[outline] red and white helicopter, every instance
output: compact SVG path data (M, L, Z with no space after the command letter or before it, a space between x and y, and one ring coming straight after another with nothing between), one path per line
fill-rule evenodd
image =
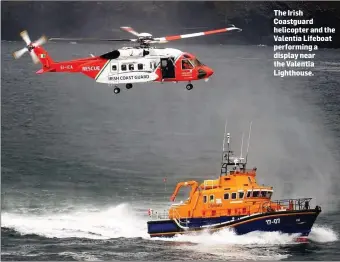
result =
M207 81L212 74L213 76L213 70L199 61L194 55L174 48L159 48L150 45L155 44L161 44L176 40L232 31L243 31L233 25L226 28L195 33L154 38L150 33L138 33L130 27L122 27L120 28L136 36L136 39L112 39L60 38L50 38L51 41L81 41L136 42L140 46L130 47L123 47L104 54L99 56L93 56L85 58L66 61L57 62L52 59L46 50L40 46L48 41L44 35L36 41L32 43L26 30L20 33L27 46L18 51L13 54L16 59L20 58L24 53L29 52L32 58L34 63L42 63L42 68L35 73L39 74L55 72L82 73L100 83L104 83L115 86L113 90L115 94L121 93L118 85L125 84L127 89L132 88L132 83L151 82L187 82L186 89L189 90L193 89L192 81L205 79Z

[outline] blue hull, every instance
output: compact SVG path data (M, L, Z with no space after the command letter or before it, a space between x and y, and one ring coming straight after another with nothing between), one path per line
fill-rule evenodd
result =
M172 237L178 234L182 234L202 231L203 230L207 230L213 233L217 231L228 227L234 229L235 233L240 235L255 231L263 231L268 232L277 231L290 234L299 234L302 236L308 236L315 221L321 210L302 210L300 211L286 211L271 213L265 213L252 216L227 217L229 216L213 218L194 218L182 219L180 223L174 220L156 220L147 222L148 228L148 232L151 237Z

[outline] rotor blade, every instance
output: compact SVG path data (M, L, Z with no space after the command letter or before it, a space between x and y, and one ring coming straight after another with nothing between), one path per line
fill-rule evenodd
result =
M195 33L180 35L167 36L158 38L154 38L154 42L153 40L152 43L167 43L167 42L181 39L207 35L220 33L227 32L235 30L242 31L242 29L233 26L231 27L230 27L214 30L207 31Z
M134 42L138 40L136 39L105 39L87 38L51 38L48 40L53 41L68 41L83 42L90 41L88 42L103 41L107 41L128 42Z
M28 46L31 42L31 41L26 30L25 30L20 33L20 34L23 39Z
M34 63L36 64L39 63L39 59L36 54L32 51L31 50L30 54Z
M20 58L23 54L27 52L29 50L25 47L13 53L14 58L16 59Z
M47 42L47 38L45 36L41 36L38 40L33 43L37 46L40 46L46 43Z
M130 33L136 36L139 36L139 33L134 30L133 28L129 27L120 27L121 29Z

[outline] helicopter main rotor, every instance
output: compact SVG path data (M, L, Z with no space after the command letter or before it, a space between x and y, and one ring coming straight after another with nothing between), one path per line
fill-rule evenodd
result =
M181 35L177 35L154 38L150 33L139 33L131 27L123 26L125 27L119 27L123 30L132 34L138 38L132 39L108 39L86 38L51 38L48 40L55 41L82 41L80 42L89 41L93 41L116 42L134 42L139 44L141 48L149 48L153 44L163 44L172 41L186 38L190 38L200 36L220 33L232 31L242 31L242 29L238 28L233 25L229 27L220 29L201 32Z

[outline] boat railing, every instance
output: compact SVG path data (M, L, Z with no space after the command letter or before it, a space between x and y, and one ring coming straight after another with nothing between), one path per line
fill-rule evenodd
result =
M298 211L303 210L307 210L311 209L310 204L310 202L312 198L298 198L296 199L289 199L273 200L265 202L262 205L262 210L266 210L263 212L269 212L285 210Z
M151 209L149 209L149 216L151 219L152 220L158 220L169 219L169 211L165 210L164 210L161 212L155 211ZM186 219L184 220L180 215L177 209L175 208L171 208L170 211L170 215L171 217L176 219L180 224L182 223L186 223Z
M318 206L314 208L310 208L310 202L312 198L299 198L297 199L292 199L270 200L265 202L259 201L245 201L244 206L232 208L233 207L225 208L217 208L213 210L206 210L202 216L205 217L228 216L233 216L237 217L242 216L250 216L258 214L269 213L273 213L283 211L294 211L311 210L315 210L319 208ZM177 220L179 224L183 225L186 224L188 217L181 217L177 209L171 207L170 212L166 210L162 212L156 212L152 211L148 213L152 220L168 219L171 217ZM246 203L249 202L249 204Z
M154 209L149 209L148 213L150 218L152 219L150 220L158 220L167 219L169 218L168 213L168 211L166 210L160 211L162 212L156 211L152 210Z
M209 187L213 188L215 184L215 180L204 180L204 190L207 188L211 188Z

